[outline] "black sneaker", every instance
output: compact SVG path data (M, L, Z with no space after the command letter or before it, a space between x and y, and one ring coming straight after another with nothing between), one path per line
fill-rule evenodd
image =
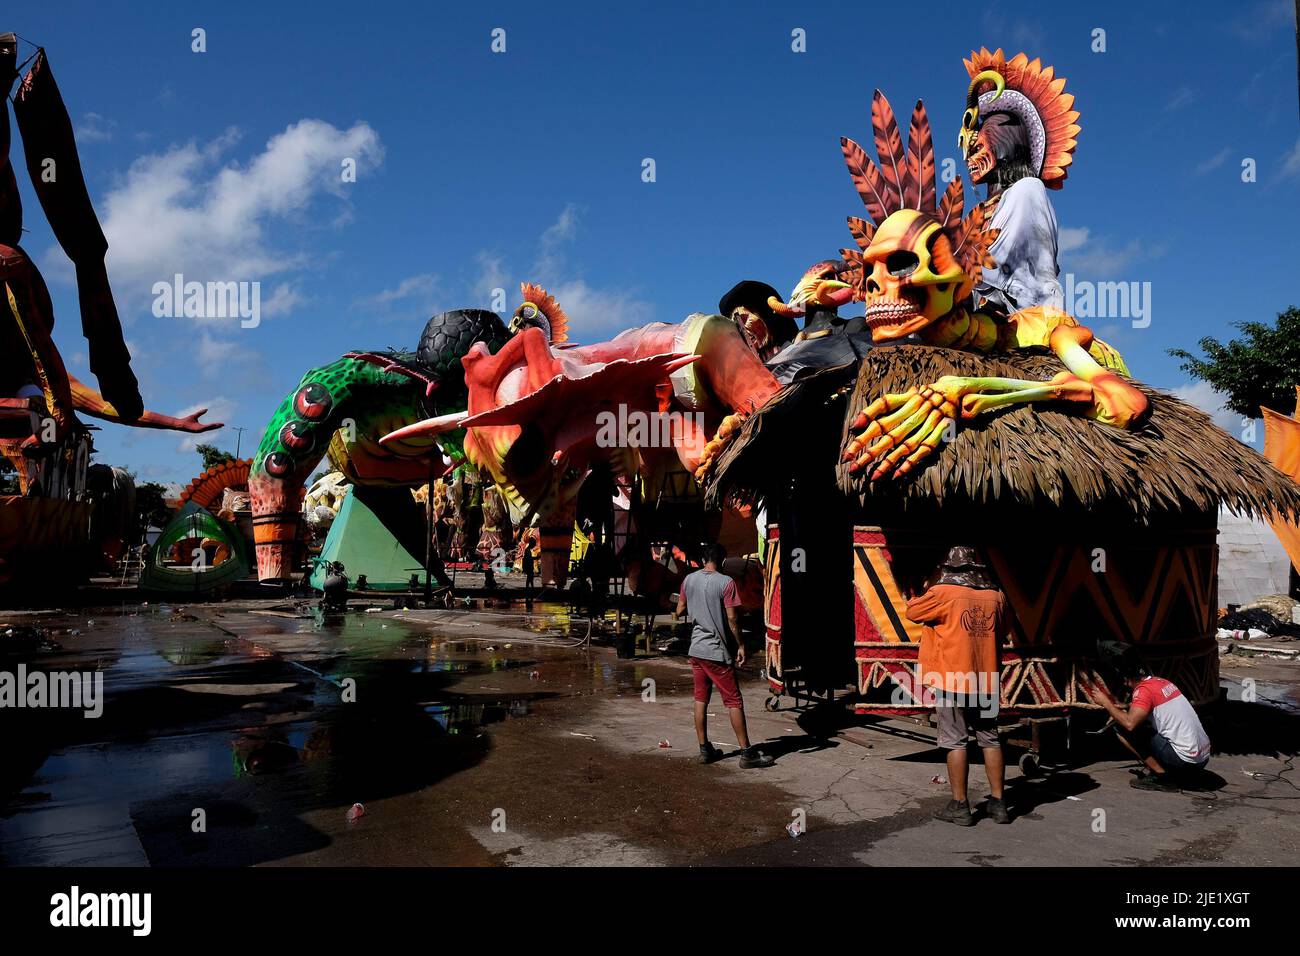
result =
M1009 824L1011 820L1007 806L1004 800L990 796L986 802L986 813L988 817L998 824Z
M766 768L774 765L775 759L762 751L756 746L752 746L743 752L738 765L743 769Z
M724 756L723 752L711 744L701 745L698 760L699 764L710 764L719 760Z
M1135 789L1154 791L1175 792L1181 789L1177 783L1171 780L1169 774L1158 774L1151 771L1146 774L1137 776L1130 782L1130 786Z
M968 801L950 800L946 807L934 813L936 819L953 823L957 825L967 827L975 825L975 820L970 811Z

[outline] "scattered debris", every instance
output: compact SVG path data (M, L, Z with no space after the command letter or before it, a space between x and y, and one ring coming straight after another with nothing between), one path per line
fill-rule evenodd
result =
M793 838L797 838L803 834L806 830L799 820L793 820L785 828L787 833Z
M1245 630L1231 630L1224 628L1219 628L1215 636L1220 640L1257 640L1271 636L1266 632L1256 628L1249 628Z
M658 743L659 749L671 749L671 742L667 739L661 739Z
M358 802L353 804L347 812L346 817L348 823L355 823L365 815L365 810L364 805Z
M1284 594L1274 594L1261 597L1254 601L1241 607L1240 611L1264 610L1277 620L1284 622L1294 622L1294 618L1297 608L1300 608L1300 602Z
M597 738L593 735L584 733L576 732L570 732L571 737L572 736L593 740Z
M61 650L62 646L51 638L49 634L58 632L27 625L17 625L6 628L0 636L0 654L11 655L24 655L42 652L53 652Z
M934 775L931 780L931 784L943 784L947 783L947 779L940 775Z
M1266 598L1252 605L1229 611L1218 619L1219 636L1224 637L1223 631L1233 632L1230 636L1236 639L1248 638L1257 639L1262 636L1286 638L1300 638L1300 627L1292 622L1291 600L1282 596L1275 598Z

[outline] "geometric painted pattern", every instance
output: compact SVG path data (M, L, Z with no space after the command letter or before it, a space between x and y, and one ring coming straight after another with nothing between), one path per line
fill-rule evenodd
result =
M784 689L781 659L781 569L780 533L778 524L768 524L767 531L764 577L765 668L769 684L774 693L782 693Z
M1217 550L1213 528L1160 534L1154 531L1135 541L1027 544L1023 535L1015 536L1014 546L982 548L993 576L1006 595L1013 614L1010 637L1001 649L1001 706L1006 712L1097 709L1096 639L1120 640L1137 645L1145 663L1154 673L1173 681L1194 704L1208 703L1218 697L1218 653L1214 637ZM916 670L922 628L905 619L905 600L895 578L887 531L861 525L853 530L855 645L861 713L903 714L932 709L934 699L917 683Z

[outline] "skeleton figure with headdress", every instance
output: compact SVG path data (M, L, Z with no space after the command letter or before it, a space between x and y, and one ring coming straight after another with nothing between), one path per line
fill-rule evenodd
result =
M987 186L988 196L983 204L990 228L998 233L988 252L992 265L985 270L975 291L994 310L1007 314L1036 305L1064 309L1064 297L1058 278L1058 223L1046 190L1062 188L1076 145L1078 112L1073 109L1074 96L1064 92L1065 78L1055 78L1053 69L1020 53L1008 61L1000 49L993 53L983 48L964 62L971 77L959 140L973 183Z
M968 420L1011 405L1033 402L1068 402L1089 418L1121 428L1135 427L1147 414L1147 398L1127 381L1127 369L1119 353L1061 309L1036 305L1006 314L972 308L972 290L995 264L988 250L999 235L987 225L982 203L965 216L962 181L958 177L938 196L929 121L919 100L913 110L906 144L889 101L877 90L872 105L872 126L880 162L873 162L860 145L845 137L840 141L852 180L873 221L849 217L849 226L859 248L840 250L850 265L844 272L865 305L865 319L876 346L918 336L923 345L988 354L1047 346L1061 361L1064 370L1047 382L990 376L945 376L930 384L879 397L854 420L844 456L853 472L872 465L871 480L906 474L933 452L958 420Z

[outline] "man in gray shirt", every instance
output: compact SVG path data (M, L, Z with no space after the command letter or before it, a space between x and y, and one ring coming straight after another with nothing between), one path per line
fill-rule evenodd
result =
M735 580L720 572L727 553L721 545L715 544L707 549L703 568L688 575L682 583L674 618L687 613L695 620L688 655L692 667L694 682L694 718L700 750L699 762L706 764L719 760L724 754L709 742L707 734L707 709L713 686L718 687L742 752L740 766L745 769L773 766L774 758L749 743L745 714L734 667L745 663L745 649L741 642L736 609L741 604Z

